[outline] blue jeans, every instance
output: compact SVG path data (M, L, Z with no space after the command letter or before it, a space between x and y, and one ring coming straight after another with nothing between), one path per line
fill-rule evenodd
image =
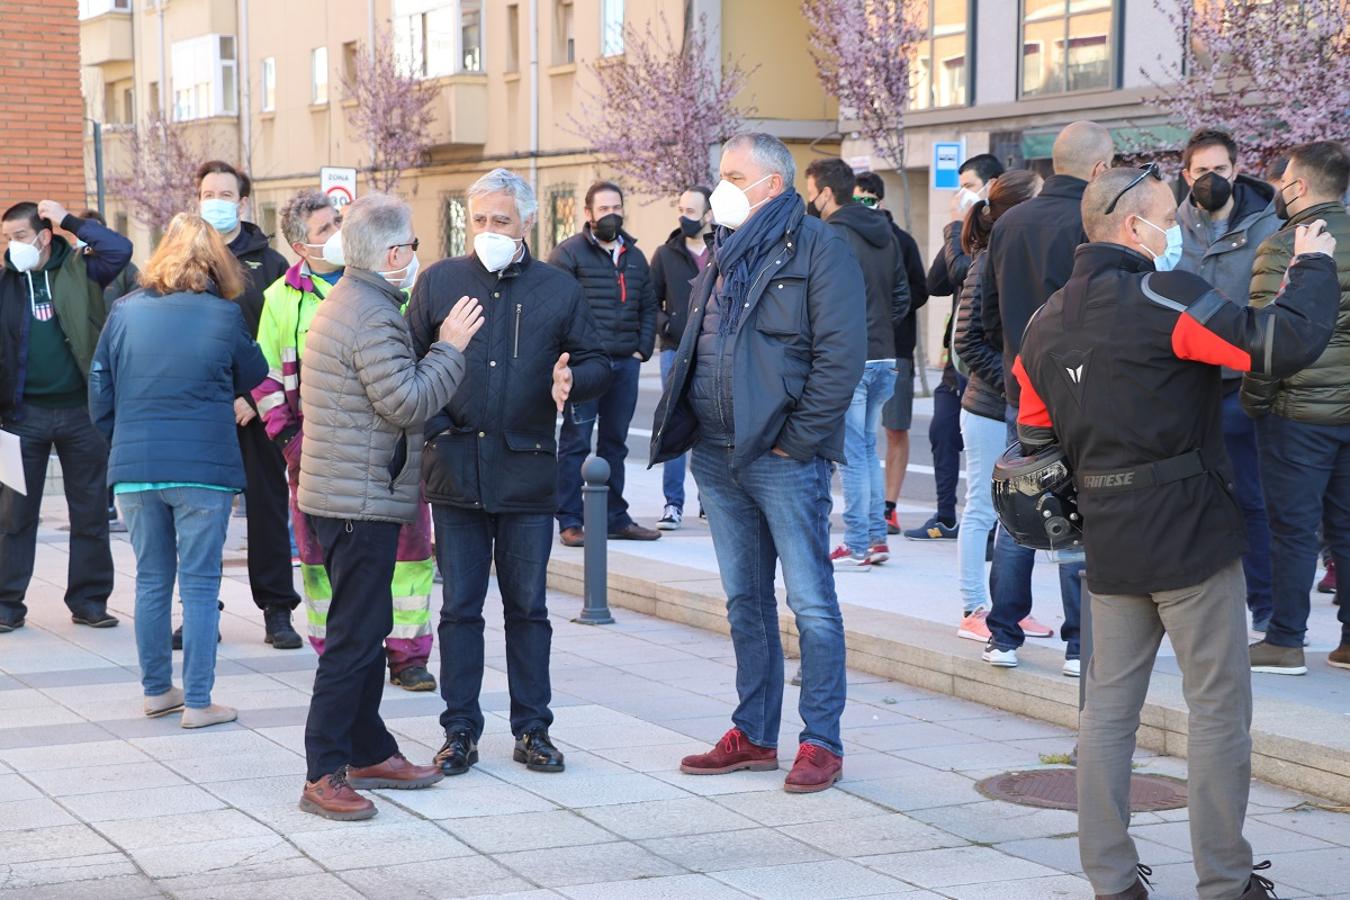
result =
M176 577L183 606L183 678L186 706L199 709L210 705L217 649L222 554L234 493L203 488L171 488L120 494L119 498L136 557L135 634L145 696L161 696L172 688L172 611L173 589Z
M1302 647L1310 606L1310 594L1316 573L1319 544L1317 532L1320 523L1338 571L1350 573L1350 425L1331 426L1297 422L1272 413L1257 421L1262 476L1267 492L1272 543L1273 609L1265 640L1275 646ZM1343 599L1338 611L1343 641L1350 640L1350 601Z
M686 471L686 461L685 454L680 455L663 463L663 490L666 504L673 506L683 511L685 496L684 484ZM667 380L676 356L676 350L663 348L660 352L660 369L663 386Z
M775 565L781 561L791 609L800 635L803 680L798 711L805 725L799 739L842 755L840 720L846 700L845 640L829 557L830 464L819 458L804 462L767 453L736 472L731 470L732 449L700 443L692 450L691 465L706 510L728 606L728 616L737 663L736 683L739 701L732 720L756 746L777 747L784 689L784 662L775 592Z
M1004 422L981 416L963 409L960 413L961 434L966 454L966 491L962 525L958 538L959 584L964 614L989 605L989 596L985 561L988 534L997 521L993 505L991 482L994 464L1005 449L1006 427Z
M986 621L991 633L991 642L1000 650L1016 649L1024 643L1026 637L1019 623L1032 612L1031 575L1035 560L1035 551L1018 545L1001 526L996 535L990 579L992 607ZM1084 567L1081 563L1059 565L1059 577L1064 615L1061 637L1066 643L1066 659L1078 658L1080 654L1081 573ZM1016 425L1017 410L1008 407L1006 439L1008 445L1017 440Z
M505 643L512 733L517 736L538 727L547 728L552 724L550 662L552 630L546 605L546 569L552 545L551 520L547 514L491 514L437 503L432 508L436 534L435 546L441 571L454 575L445 579L438 635L441 649L440 688L447 707L439 719L446 732L470 730L476 741L483 733L485 719L479 702L484 665L484 604L494 559L505 616Z
M1253 623L1259 624L1269 620L1273 609L1272 592L1271 533L1264 495L1258 450L1256 424L1242 409L1239 390L1224 396L1222 407L1224 443L1233 468L1237 500L1242 510L1247 535L1248 549L1242 560L1247 587L1247 603Z
M959 377L960 389L953 389L944 382L937 385L933 392L934 413L929 425L929 439L932 452L937 502L936 509L938 520L947 523L956 524L956 494L960 471L960 455L964 448L961 424L963 414L960 407L961 395L965 379Z
M621 530L632 523L623 494L628 431L637 403L640 361L630 356L611 360L612 379L605 393L598 398L582 403L570 403L565 407L559 440L558 471L558 530L583 526L581 465L590 451L592 434L598 418L599 426L596 454L610 465L610 475L608 497L608 528L611 533Z
M887 529L885 519L885 483L876 445L883 405L895 391L895 360L867 361L845 417L845 464L842 474L845 503L843 516L845 527L844 543L854 555L864 555L871 546L886 543Z

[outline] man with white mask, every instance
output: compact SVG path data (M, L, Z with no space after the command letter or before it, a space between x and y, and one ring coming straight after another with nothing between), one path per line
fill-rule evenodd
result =
M322 546L296 507L303 428L300 400L304 342L319 306L342 277L345 267L324 257L341 259L341 214L321 192L307 188L288 200L280 215L281 231L300 260L267 290L257 340L269 364L269 376L251 392L267 434L286 459L291 493L291 512L301 571L309 642L318 654L324 651L328 609L332 591L324 567ZM394 628L385 642L391 682L409 691L432 691L436 683L426 668L432 643L429 603L434 574L429 506L419 501L416 519L400 529L392 589L395 618Z
M481 177L467 192L474 253L433 263L417 281L407 313L417 355L431 353L439 326L452 312L453 297L470 296L482 301L484 325L464 353L467 390L458 393L427 421L423 473L426 495L432 505L439 568L446 575L439 629L445 743L434 758L443 775L463 775L476 762L485 720L479 701L484 665L484 603L494 559L505 613L507 665L515 761L536 772L562 772L565 758L549 739L551 629L545 600L546 568L552 546L552 517L556 510L557 470L556 416L568 402L584 402L603 393L610 380L611 364L580 286L568 273L533 258L524 240L534 223L538 205L530 185L513 172L498 168Z
M781 563L798 631L802 663L800 713L804 723L795 762L784 786L789 793L829 789L842 775L841 717L845 703L845 641L830 557L831 464L844 462L844 420L867 359L866 296L861 268L840 231L808 216L794 185L795 164L789 149L773 135L747 132L726 142L720 164L721 181L710 199L716 228L712 262L693 284L688 322L655 419L650 459L659 464L692 448L691 464L708 517L725 592L737 666L738 705L730 729L711 752L684 758L681 771L710 776L740 770L777 771L785 667L774 585L775 565Z

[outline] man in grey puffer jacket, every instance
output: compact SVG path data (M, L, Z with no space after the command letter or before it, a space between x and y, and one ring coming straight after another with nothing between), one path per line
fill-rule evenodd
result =
M344 278L331 291L311 322L304 350L300 393L306 431L301 457L297 503L323 547L326 570L332 586L325 651L320 658L305 734L308 774L300 804L305 811L333 819L365 819L377 814L374 805L354 789L425 787L443 777L437 767L413 766L402 755L378 714L384 679L383 642L394 624L391 588L401 524L414 520L420 488L420 457L425 419L448 403L465 376L464 350L483 322L478 302L465 297L450 311L426 355L418 362L401 309L418 267L409 206L381 193L360 198L346 210L342 239L346 265Z

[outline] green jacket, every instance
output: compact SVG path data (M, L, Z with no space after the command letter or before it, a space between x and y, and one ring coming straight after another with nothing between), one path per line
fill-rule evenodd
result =
M1270 237L1260 246L1254 263L1250 300L1252 307L1263 307L1273 302L1279 293L1293 254L1295 226L1319 219L1325 220L1328 230L1336 239L1335 259L1341 293L1337 326L1327 347L1313 365L1283 380L1250 374L1244 376L1241 397L1243 408L1255 419L1273 413L1294 421L1330 425L1350 424L1350 218L1343 204L1334 202L1316 205L1293 216L1280 231Z

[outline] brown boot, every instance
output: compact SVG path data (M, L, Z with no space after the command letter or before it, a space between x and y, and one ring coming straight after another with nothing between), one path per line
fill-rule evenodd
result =
M418 766L411 763L400 753L396 753L383 762L372 766L348 769L347 776L351 788L358 790L367 790L383 788L392 789L422 789L440 781L445 777L437 766Z
M584 544L584 530L580 527L570 527L563 529L560 533L560 541L563 546L572 547L582 547Z
M1345 669L1350 669L1350 640L1342 640L1338 648L1330 652L1328 656L1328 664L1334 667Z
M313 782L306 782L298 807L303 811L326 818L343 821L362 820L374 817L379 812L372 802L356 793L347 781L347 766L332 774L324 776Z

